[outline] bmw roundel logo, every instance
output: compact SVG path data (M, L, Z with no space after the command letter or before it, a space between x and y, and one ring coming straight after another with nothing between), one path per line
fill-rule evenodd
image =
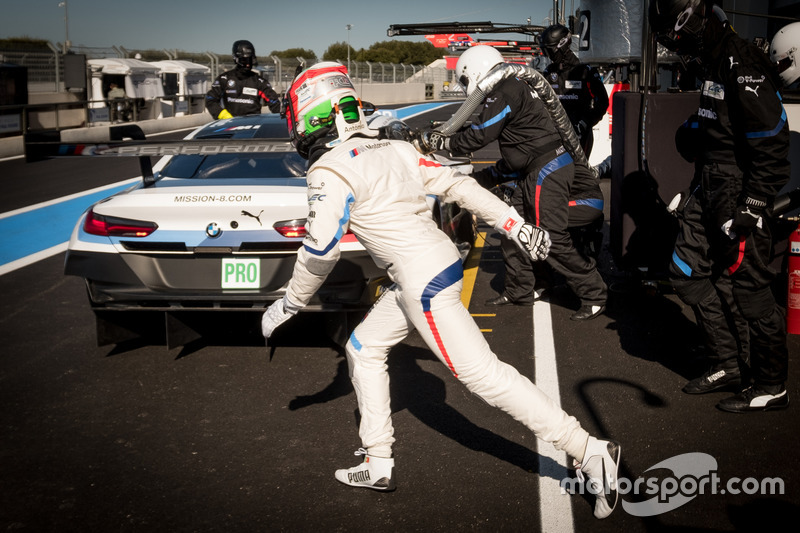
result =
M207 225L206 230L206 234L211 238L215 238L221 235L222 231L216 223L212 222Z

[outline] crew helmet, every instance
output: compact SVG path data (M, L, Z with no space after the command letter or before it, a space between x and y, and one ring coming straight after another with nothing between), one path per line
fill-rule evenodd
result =
M800 78L800 65L798 65L798 61L800 54L800 22L795 22L781 28L773 38L770 48L770 56L772 61L776 64L778 72L784 84L788 86L792 84Z
M496 65L504 63L503 58L499 51L492 47L487 45L479 45L471 47L463 53L462 53L457 62L455 71L458 82L464 87L467 95L472 94L476 87L478 82L482 80Z
M301 72L295 79L287 92L288 105L287 114L289 133L295 147L301 156L308 158L310 147L318 141L325 140L325 146L329 148L357 134L373 138L379 132L369 129L363 110L362 103L349 77L345 66L337 62L328 61L316 64Z
M257 60L254 46L250 41L244 40L238 40L233 43L232 50L233 60L238 66L249 69L257 65Z
M703 35L711 9L711 3L706 0L652 0L650 3L649 22L658 42L668 49L682 56L698 57L703 48Z
M540 35L540 45L546 57L555 63L563 62L564 57L570 49L572 41L572 34L567 27L559 24L555 24L546 28Z

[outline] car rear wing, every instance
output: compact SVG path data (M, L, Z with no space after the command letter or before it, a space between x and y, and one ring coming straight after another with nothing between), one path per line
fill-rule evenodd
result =
M54 158L80 156L107 157L138 157L145 187L155 183L151 157L159 157L177 155L203 155L275 153L294 152L296 148L285 138L273 138L240 139L216 138L163 141L147 140L139 125L110 126L108 141L96 142L62 142L60 131L33 132L25 134L24 139L26 162L33 162Z

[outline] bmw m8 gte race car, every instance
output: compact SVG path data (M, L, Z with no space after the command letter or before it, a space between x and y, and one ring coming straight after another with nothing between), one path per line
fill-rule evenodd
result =
M162 331L162 340L170 347L182 345L203 335L198 315L224 311L263 311L271 302L282 297L305 233L304 227L308 209L305 174L307 164L290 144L284 119L276 114L261 114L211 122L190 134L184 141L122 141L105 145L60 145L59 153L146 157L141 183L95 204L84 213L73 230L66 255L65 273L84 278L89 301L97 319L98 344L109 344ZM384 271L378 268L352 233L341 238L342 257L306 310L338 312L354 321L361 317L389 282ZM474 239L472 216L453 205L441 205L430 199L443 229L465 249ZM403 133L404 123L384 116L379 121ZM149 173L149 157L162 156ZM250 313L247 319L256 325L261 314Z

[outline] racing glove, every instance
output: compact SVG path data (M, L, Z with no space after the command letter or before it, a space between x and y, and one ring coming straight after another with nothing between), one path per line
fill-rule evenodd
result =
M223 108L221 112L219 114L217 118L220 119L226 119L233 118L233 116L228 110Z
M449 147L449 138L444 135L440 132L433 130L426 130L416 133L414 140L414 145L418 151L424 155L427 155L436 151L450 148Z
M292 304L286 295L281 299L276 301L271 305L267 309L262 316L261 324L263 336L268 339L276 328L288 320L300 310L300 306Z
M552 244L548 232L540 227L536 226L525 221L518 213L514 207L510 207L499 220L494 228L502 232L513 241L524 251L529 254L533 261L542 261L547 258L551 244Z
M735 211L730 228L736 235L746 237L757 227L761 227L762 224L761 219L763 213L766 208L767 204L766 200L747 195L738 204Z

